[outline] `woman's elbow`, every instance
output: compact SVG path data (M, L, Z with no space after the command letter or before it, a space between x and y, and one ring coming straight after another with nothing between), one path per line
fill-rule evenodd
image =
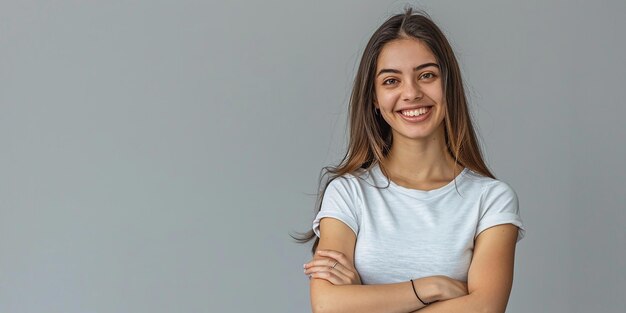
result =
M330 313L330 312L327 307L326 307L322 304L318 302L313 302L312 305L312 312L315 313Z
M475 312L480 313L505 313L507 304L507 302L500 301L492 296L484 297L480 297L474 294L475 300Z
M335 313L339 312L338 308L333 303L332 298L332 290L334 286L332 283L322 279L312 278L310 284L310 293L312 312L315 313Z

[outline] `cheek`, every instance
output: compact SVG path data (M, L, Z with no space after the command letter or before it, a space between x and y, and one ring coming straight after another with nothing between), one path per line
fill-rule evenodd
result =
M423 90L430 98L438 103L443 103L445 98L440 84L433 84L424 88Z
M393 108L398 97L396 93L388 91L380 91L382 92L377 92L377 100L380 106L389 110L389 109Z

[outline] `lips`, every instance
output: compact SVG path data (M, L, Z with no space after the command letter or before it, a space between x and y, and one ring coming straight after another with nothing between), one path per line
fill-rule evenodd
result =
M402 114L409 112L409 114L414 114L417 112L421 112L424 110L420 108L418 109L413 109L397 111L396 113L406 121L411 122L420 122L426 120L430 115L432 111L432 106L426 106L424 107L428 109L425 113L413 116Z
M418 116L424 114L428 112L432 106L424 106L426 107L421 107L413 109L406 109L400 110L400 113L404 115L405 116Z

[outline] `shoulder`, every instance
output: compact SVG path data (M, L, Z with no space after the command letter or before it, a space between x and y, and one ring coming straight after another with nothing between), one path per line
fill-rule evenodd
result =
M346 189L354 191L362 184L368 182L371 178L370 172L368 170L360 168L352 172L337 176L331 179L328 184L328 188L333 189Z
M323 198L336 199L344 203L351 203L355 208L360 207L372 192L372 188L376 185L373 182L373 176L369 170L360 168L355 171L331 178L323 193L324 193Z
M517 193L511 185L505 181L491 178L476 174L476 180L481 186L481 190L479 205L479 222L476 234L480 234L484 230L493 226L503 224L513 224L519 228L519 232L518 241L524 237L525 233L525 228L520 214L519 201Z
M505 181L485 176L481 174L470 169L468 169L465 176L466 180L476 188L481 190L482 197L488 196L496 194L502 194L507 195L513 197L517 197L516 193L514 189L510 184Z

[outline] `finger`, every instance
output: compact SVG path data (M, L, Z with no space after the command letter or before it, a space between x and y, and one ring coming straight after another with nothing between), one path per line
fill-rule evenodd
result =
M338 276L333 272L327 271L318 271L320 272L315 272L311 274L310 275L311 278L317 278L324 279L330 282L334 285L343 285L348 283L346 282L345 282Z
M342 271L335 268L331 268L324 266L316 266L303 270L305 274L309 275L313 273L322 272L329 272L334 274L340 278L341 279L347 282L351 282L351 275L348 274Z
M332 262L332 264L337 261L331 258L324 257L321 257L314 259L309 262L304 264L304 267L305 269L313 266L321 266L326 265L330 262Z
M309 263L305 264L304 269L306 272L306 269L313 267L329 268L333 268L337 270L342 273L346 274L346 272L352 271L348 268L347 268L340 263L336 260L331 258L323 258L325 259L321 259L313 261Z
M322 256L325 256L334 259L344 266L345 267L351 270L355 269L351 261L349 261L347 257L342 253L338 251L332 250L318 250L318 254Z
M317 265L319 266L323 265L332 267L335 263L339 263L338 260L332 259L334 258L325 257L321 257L311 261L308 263L306 263L304 267L306 268L313 265Z
M340 263L336 260L332 258L320 257L319 259L309 262L311 263L304 264L304 270L315 266L330 267L336 269L342 276L350 281L354 281L359 282L358 274L355 268L351 266L347 267Z
M334 268L326 266L315 266L304 270L305 274L310 276L313 273L317 273L328 272L333 274L341 281L337 282L334 282L334 284L348 285L358 282L357 277L358 277L355 273L348 271L345 269L337 269L338 265Z
M349 268L340 263L339 261L333 258L325 257L321 257L313 260L308 263L306 263L303 265L305 269L310 267L313 266L324 266L338 268L342 267L347 268Z

